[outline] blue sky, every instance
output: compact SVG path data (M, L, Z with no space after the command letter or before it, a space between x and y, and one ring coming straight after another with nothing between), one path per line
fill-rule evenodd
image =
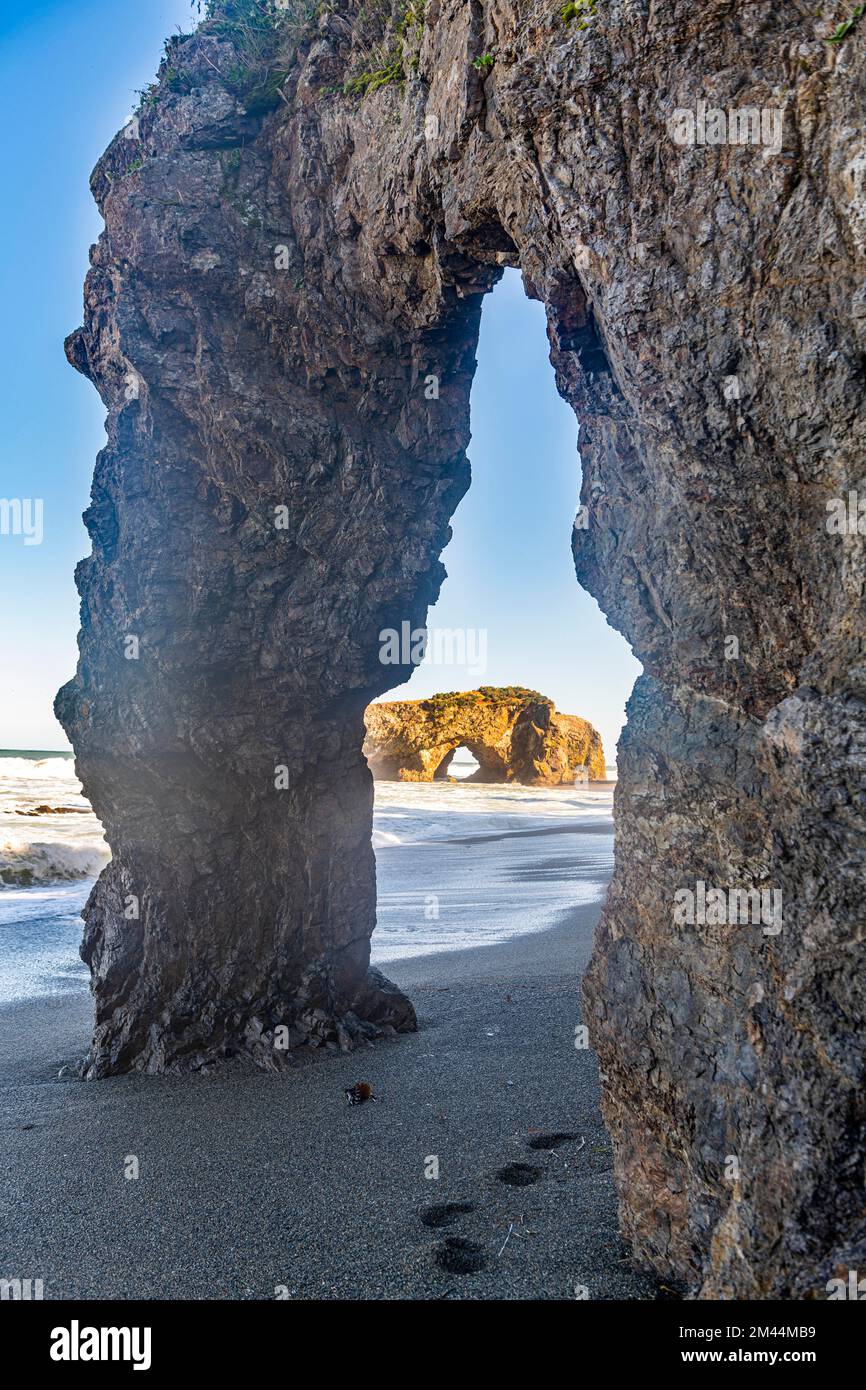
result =
M6 0L0 19L0 119L5 136L0 156L6 205L0 227L0 294L7 321L0 345L3 433L0 445L0 498L44 498L44 540L28 547L22 535L0 535L3 664L0 679L0 747L60 749L68 745L52 714L53 693L75 670L78 607L72 571L90 545L79 516L87 505L94 458L103 441L103 409L95 390L66 364L62 339L79 324L89 248L102 226L88 189L88 175L101 152L137 103L136 91L153 78L165 36L193 21L189 0L150 0L126 5L112 0ZM450 576L429 619L430 628L468 628L486 632L487 664L483 674L425 664L397 694L415 696L478 684L526 684L553 697L560 709L589 718L601 729L610 761L625 701L639 668L623 639L609 628L594 601L577 587L570 556L570 533L579 491L576 421L557 394L547 352L543 309L524 297L517 272L510 272L484 306L478 372L472 394L472 487L455 515L453 540L443 557Z
M99 155L138 102L135 92L153 78L165 37L179 26L191 28L189 0L145 0L141 3L90 0L5 0L0 17L0 127L4 132L0 162L0 182L5 194L0 230L0 297L6 321L0 343L0 399L3 427L0 443L0 498L44 498L44 538L41 545L25 546L22 536L0 535L2 666L0 673L0 747L59 749L69 746L52 713L53 694L73 673L77 657L78 600L72 572L91 545L79 517L87 505L95 455L104 442L103 407L93 387L67 365L62 339L82 321L82 288L90 247L102 226L88 188L89 174Z

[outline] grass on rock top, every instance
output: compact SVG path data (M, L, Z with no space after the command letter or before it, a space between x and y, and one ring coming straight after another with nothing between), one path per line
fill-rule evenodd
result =
M455 692L441 692L416 702L434 710L452 705L491 704L498 704L520 702L554 704L551 700L536 691L517 686L501 687L489 687L485 686L471 691Z

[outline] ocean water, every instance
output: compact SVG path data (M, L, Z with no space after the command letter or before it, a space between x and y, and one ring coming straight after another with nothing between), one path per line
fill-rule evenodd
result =
M613 864L612 790L605 786L542 789L510 786L377 782L373 837L377 861L377 926L372 942L372 963L491 944L555 926L578 905L602 901Z
M377 782L373 838L377 861L378 925L372 941L372 963L489 944L556 925L576 904L601 901L612 865L612 790L604 785L543 789L469 784L464 780L476 765L467 757L451 764L456 781L431 784ZM81 792L71 756L0 751L0 1003L87 989L88 973L78 955L82 926L80 914L94 881L110 856L100 825Z
M85 990L90 975L77 955L82 929L80 914L93 882L110 857L100 825L81 792L71 757L0 751L0 1003L34 996Z
M0 884L6 887L32 887L50 883L72 882L95 877L111 857L101 828L81 791L71 755L24 754L0 752Z

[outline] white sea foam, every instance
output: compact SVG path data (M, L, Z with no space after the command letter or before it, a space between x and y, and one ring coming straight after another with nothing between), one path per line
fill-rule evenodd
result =
M54 757L29 758L12 755L0 757L0 885L27 887L34 885L88 879L97 875L110 857L101 826L84 797L71 759Z
M532 788L509 784L495 785L460 782L406 783L393 781L375 783L374 846L378 848L391 844L418 844L433 841L499 833L504 830L525 830L541 824L549 828L556 821L573 828L577 821L607 817L611 814L612 790L604 786Z
M71 881L95 877L109 860L110 854L99 829L101 843L90 843L68 839L54 841L21 838L17 840L7 839L0 841L0 882L7 885L27 886L64 881Z
M72 757L63 756L27 757L13 754L0 757L0 788L8 781L13 783L28 782L56 781L61 786L80 788Z

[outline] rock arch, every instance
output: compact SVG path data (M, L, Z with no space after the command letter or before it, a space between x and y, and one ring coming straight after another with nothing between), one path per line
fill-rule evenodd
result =
M92 175L105 224L86 283L85 326L68 341L69 358L96 383L109 412L87 520L94 550L77 571L83 607L79 670L56 704L114 856L88 903L83 954L92 969L96 1022L88 1074L196 1065L238 1049L273 1061L273 1027L288 1022L294 1041L412 1025L411 1005L366 969L375 907L370 778L361 753L364 707L409 674L377 660L379 630L422 621L440 586L449 518L467 485L468 404L481 299L505 265L520 265L528 292L545 302L558 387L580 417L584 516L575 531L575 570L644 662L621 747L617 866L586 989L592 1040L601 1058L625 1232L641 1258L710 1297L814 1294L835 1268L863 1264L863 618L862 539L855 528L828 534L826 503L864 494L863 50L855 35L831 48L810 4L600 0L584 25L525 0L436 0L379 36L382 69L370 70L369 12L339 3L305 27L291 20L250 57L229 1L194 37L175 40L135 126L115 139ZM674 894L697 882L772 886L784 894L784 931L673 924ZM705 101L782 112L780 146L682 144L665 122Z
M426 782L446 777L453 753L464 744L480 765L468 780L483 782L517 782L533 785L573 784L578 768L597 781L607 777L600 735L585 719L557 714L552 701L536 692L517 687L509 688L483 687L475 691L446 693L415 701L384 702L371 705L366 712L364 754L374 778Z

